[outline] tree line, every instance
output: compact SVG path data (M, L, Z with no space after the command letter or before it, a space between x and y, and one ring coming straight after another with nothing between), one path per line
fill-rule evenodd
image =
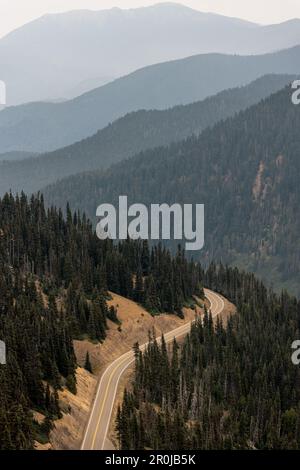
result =
M164 311L182 316L182 308L195 294L203 296L200 267L186 260L184 253L180 248L174 257L161 246L150 248L146 242L136 241L126 241L120 244L99 240L86 217L67 208L66 215L53 207L46 210L42 195L33 196L29 199L23 194L15 197L7 193L0 201L0 339L6 342L7 364L0 366L0 449L31 449L36 438L46 439L56 418L62 417L57 392L63 387L68 387L72 393L76 393L76 360L73 347L73 339L88 338L93 341L105 341L109 321L119 322L116 309L107 307L110 290L145 305L154 315ZM33 410L45 414L45 421L40 426L33 418ZM86 368L91 370L90 359L86 357Z

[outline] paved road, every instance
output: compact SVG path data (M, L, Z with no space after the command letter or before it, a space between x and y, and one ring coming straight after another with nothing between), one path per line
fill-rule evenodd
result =
M107 367L100 380L97 392L84 437L81 448L83 450L105 450L110 448L107 438L107 434L111 418L114 403L120 379L125 370L134 362L134 356L131 350L118 358ZM224 310L224 301L219 295L205 288L205 294L210 303L210 308L214 318ZM190 331L191 323L189 322L164 335L166 343L172 342L174 338L179 338L185 335ZM141 351L146 348L147 344L140 346ZM156 340L160 341L160 337Z

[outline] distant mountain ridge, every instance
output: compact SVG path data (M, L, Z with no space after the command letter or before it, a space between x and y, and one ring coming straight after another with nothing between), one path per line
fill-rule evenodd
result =
M32 157L37 156L37 154L35 154L32 152L27 152L17 151L15 152L11 151L13 152L4 153L0 154L0 162L2 161L6 161L8 162L24 160Z
M235 56L216 54L201 55L147 67L67 102L57 103L32 103L15 107L10 107L0 113L0 153L15 151L26 151L39 153L58 149L92 135L113 121L130 112L142 109L163 109L202 100L223 90L245 85L266 74L300 74L300 46L294 48L261 56Z
M165 3L142 8L124 10L116 8L99 11L90 11L86 10L46 15L23 26L0 39L0 77L7 82L9 106L33 101L49 101L74 97L76 92L80 91L81 84L97 80L97 84L101 85L110 77L119 77L151 64L184 58L191 55L211 53L240 54L245 55L266 53L295 46L300 44L300 20L289 21L278 25L263 26L238 19L197 11L182 5L171 3Z
M177 142L193 135L198 135L206 128L256 103L287 85L293 80L293 76L267 75L244 87L224 91L202 101L161 111L156 110L150 111L142 110L128 114L98 132L93 136L69 146L47 154L17 162L7 162L0 164L0 194L9 191L18 192L22 190L28 193L33 192L64 177L81 172L107 168L111 165L148 149Z

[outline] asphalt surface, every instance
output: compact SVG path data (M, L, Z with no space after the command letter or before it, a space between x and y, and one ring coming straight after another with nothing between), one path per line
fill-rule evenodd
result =
M130 350L111 363L104 372L100 380L93 406L85 432L81 448L81 450L108 450L112 449L112 444L108 441L107 436L113 408L120 379L125 370L134 362L133 350ZM205 294L210 303L210 309L213 317L219 315L224 310L224 301L219 295L205 288ZM164 336L166 343L172 342L174 338L179 338L190 332L191 322L185 324L165 334ZM146 344L140 346L141 351L148 345ZM161 338L157 338L158 343Z

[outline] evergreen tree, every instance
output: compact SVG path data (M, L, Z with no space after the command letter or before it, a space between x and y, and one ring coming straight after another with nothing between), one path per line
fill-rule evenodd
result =
M90 361L89 352L87 352L86 355L85 361L84 368L91 373L93 372L92 370L92 366Z

